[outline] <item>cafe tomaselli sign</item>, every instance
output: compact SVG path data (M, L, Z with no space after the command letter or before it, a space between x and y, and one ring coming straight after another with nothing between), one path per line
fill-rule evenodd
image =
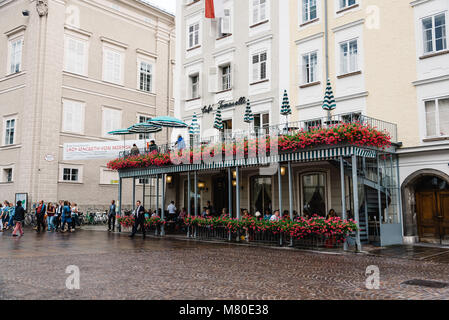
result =
M229 102L227 102L224 100L219 101L217 104L219 108L224 109L229 108L240 105L244 105L248 102L247 101L246 97L241 97L241 98L235 101ZM214 111L213 106L216 104L212 104L212 105L205 106L201 109L203 114L209 114L209 113Z

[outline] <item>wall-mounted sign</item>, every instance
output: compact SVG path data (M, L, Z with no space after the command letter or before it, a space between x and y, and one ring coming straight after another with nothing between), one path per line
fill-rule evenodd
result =
M227 102L224 100L219 101L217 105L222 109L224 109L240 105L244 105L248 102L247 101L246 97L242 97L238 99L238 100L230 102ZM205 106L202 108L202 112L203 114L213 112L213 107L215 104L213 105Z
M64 149L63 158L65 161L70 160L78 160L101 159L113 159L118 157L120 152L126 151L130 151L133 145L136 144L138 148L143 149L145 145L143 140L126 140L125 142L117 141L99 142L77 143L64 143Z
M50 154L47 154L44 159L49 162L51 162L55 160L54 156Z

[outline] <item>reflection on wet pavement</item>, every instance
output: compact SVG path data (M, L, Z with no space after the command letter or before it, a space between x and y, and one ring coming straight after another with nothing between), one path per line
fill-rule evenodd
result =
M180 240L151 238L143 240L139 237L131 239L125 234L113 234L101 231L82 230L71 234L37 234L31 230L26 230L24 238L13 238L7 233L0 233L0 299L208 299L247 299L252 300L275 299L449 299L449 288L433 288L403 284L412 279L449 282L449 264L436 262L448 261L448 254L436 248L429 250L418 248L383 248L380 256L347 253L335 254L322 254L297 250L284 250ZM74 264L80 268L80 290L68 290L64 284L67 278L66 267ZM366 285L366 268L373 265L379 267L381 286L380 290L367 290ZM396 257L426 258L422 260L397 259Z

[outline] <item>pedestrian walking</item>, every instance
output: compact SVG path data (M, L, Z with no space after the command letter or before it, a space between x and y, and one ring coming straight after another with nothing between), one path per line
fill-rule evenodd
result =
M139 227L140 225L144 240L146 235L145 230L145 218L144 220L145 214L145 210L140 201L136 201L136 209L134 210L134 214L135 222L133 228L132 233L130 236L132 239L137 231L138 225Z
M111 223L112 225L112 232L116 231L115 230L116 216L116 209L115 200L112 200L109 208L108 217L108 231L111 232Z
M14 223L15 207L12 202L8 202L9 206L9 210L8 211L9 218L7 223L7 227L6 230L10 230L9 229L14 227Z
M17 233L19 233L21 237L22 235L23 237L24 233L22 227L23 222L25 218L25 212L23 207L22 206L22 202L20 201L18 201L15 209L14 220L15 226L12 236L18 236Z
M37 227L36 231L39 233L41 229L41 225L42 227L42 231L45 231L45 224L44 219L46 211L46 207L43 201L44 200L40 200L35 212L37 221Z
M65 203L61 200L60 199L58 207L56 208L55 219L55 230L57 233L60 229L61 224L62 220L62 216L64 204Z
M72 207L71 205L71 212L72 226L72 230L75 231L76 229L76 225L80 226L79 217L79 210L76 203L73 203Z
M3 232L3 206L0 202L0 232Z
M71 215L71 211L70 206L68 201L64 201L64 205L62 213L62 219L61 228L61 232L67 232L63 229L65 229L65 225L67 224L67 231L72 232L71 227L72 222Z
M56 208L55 208L51 202L49 202L47 206L47 231L54 231L56 228L54 223L55 219Z

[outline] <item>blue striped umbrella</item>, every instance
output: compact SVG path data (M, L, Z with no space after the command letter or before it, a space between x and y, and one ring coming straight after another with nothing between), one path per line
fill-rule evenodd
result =
M196 112L195 112L192 118L192 121L190 126L189 127L189 134L192 135L196 135L200 134L200 128L197 117Z
M162 128L163 127L152 124L146 123L138 123L128 128L128 131L133 134L141 134L156 133L162 131Z
M186 128L190 127L186 123L179 119L173 117L165 116L161 116L159 117L153 118L147 121L147 123L162 127L171 128Z
M123 139L124 145L123 151L125 151L126 147L126 140L125 136L127 135L134 134L127 129L119 129L121 130L116 130L108 132L109 135L120 136L120 135L124 137Z

